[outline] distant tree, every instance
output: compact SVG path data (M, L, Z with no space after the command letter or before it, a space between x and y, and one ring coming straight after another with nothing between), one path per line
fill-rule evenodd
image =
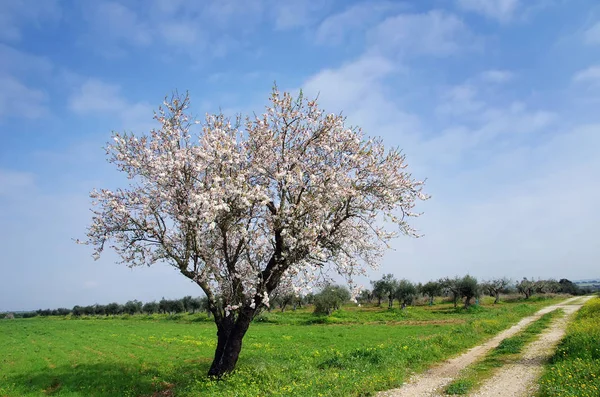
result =
M357 299L360 304L371 303L373 298L373 294L371 290L366 289L362 289Z
M204 297L200 298L200 311L205 312L210 319L212 312L210 309L210 303L207 297ZM221 304L221 302L217 300L217 304Z
M480 291L477 279L469 275L465 275L461 280L460 278L459 286L461 297L464 297L465 299L464 307L467 308L470 306L470 301L474 298L479 296Z
M402 309L405 309L407 305L412 305L413 301L417 294L417 289L415 284L405 279L403 279L399 281L398 280L394 295Z
M159 301L159 313L165 314L169 313L169 308L170 310L169 303L164 297Z
M177 314L185 312L185 308L182 300L181 299L178 299L174 300L167 300L166 303L167 313L172 314Z
M482 284L482 289L491 296L495 297L494 305L495 304L499 303L500 295L503 291L504 292L511 282L509 278L498 278L496 279L488 280Z
M304 296L303 296L300 294L296 295L294 295L292 303L292 308L294 311L298 308L301 307L299 308L303 307L304 303Z
M95 305L90 305L82 307L83 314L88 315L95 315L96 313L96 309Z
M529 299L536 291L536 285L534 281L531 281L524 277L516 286L519 293L523 294L525 297L525 299Z
M43 317L50 316L52 313L53 312L49 309L39 309L36 311L36 315L41 316L45 316Z
M191 310L192 313L195 313L201 310L202 308L202 301L200 297L195 297L197 298L192 298L189 302L189 309L187 310Z
M83 309L81 306L75 305L72 310L72 314L75 316L80 316L85 313L83 313Z
M562 287L560 283L554 279L547 279L549 280L544 280L545 282L543 288L543 292L548 293L556 293L561 292L561 287Z
M148 314L154 314L158 312L159 307L157 302L153 301L149 302L147 302L143 304L142 308L142 312Z
M96 304L95 307L95 313L98 315L106 315L106 307L107 306L103 305Z
M189 295L182 298L181 301L185 312L192 313L191 302L193 300L192 296L189 296Z
M115 315L122 314L123 312L123 306L115 302L107 304L105 310L107 315Z
M314 297L315 297L314 293L306 293L308 294L304 295L303 300L306 305L310 305L314 304Z
M563 278L559 280L560 290L560 292L573 295L580 295L582 292L579 286L571 281Z
M269 302L269 306L278 306L283 313L287 306L293 303L296 298L297 293L294 287L294 280L290 278L286 278L286 279L279 283L279 285L271 292Z
M15 317L14 313L7 313L5 316L6 320L7 319L13 320Z
M439 283L444 293L445 294L451 297L455 308L457 307L457 302L461 299L462 295L461 286L461 280L458 276L453 278L445 277L447 278L440 279Z
M381 305L381 300L387 298L388 302L388 308L392 308L394 299L395 292L398 284L397 280L394 278L393 274L386 274L380 280L373 282L373 290L374 296L378 298L378 305Z
M442 291L442 286L440 282L434 281L429 281L418 288L420 293L429 298L429 306L433 305L435 296L441 295Z
M337 285L329 285L324 287L321 292L315 294L314 299L315 308L314 311L317 314L323 314L330 315L332 311L340 309L344 303L350 300L351 296L349 291L346 287Z
M133 315L142 311L142 306L143 306L142 302L141 302L137 300L129 300L131 301L127 301L123 307L124 308L124 312L128 314Z
M373 297L377 299L377 306L381 306L382 299L383 300L386 296L386 286L384 281L382 280L379 280L375 281L371 281Z

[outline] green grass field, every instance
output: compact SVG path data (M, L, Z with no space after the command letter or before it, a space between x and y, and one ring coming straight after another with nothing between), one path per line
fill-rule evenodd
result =
M440 304L430 307L411 307L404 311L375 308L346 308L327 318L314 316L306 309L293 312L264 314L251 327L245 339L237 371L222 381L211 381L205 376L211 361L215 345L215 328L203 315L181 316L175 319L167 319L163 316L141 316L101 319L32 318L0 321L0 396L36 396L45 395L80 396L367 396L377 391L399 386L410 374L477 344L544 306L561 300L560 298L474 307L468 310L454 310L449 304Z
M559 345L540 382L540 397L600 397L600 297L596 297L587 302L575 315L575 319L568 327L566 336Z

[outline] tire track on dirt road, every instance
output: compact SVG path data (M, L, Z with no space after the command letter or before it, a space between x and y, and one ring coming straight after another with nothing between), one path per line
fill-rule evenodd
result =
M508 397L522 397L535 395L539 386L537 381L543 372L543 366L553 354L558 344L565 334L567 326L574 313L582 307L583 303L574 302L563 307L565 315L553 322L551 326L541 334L539 338L526 347L521 357L515 362L504 366L491 378L486 381L472 396L477 397L503 396ZM586 297L585 302L592 297Z
M444 386L450 383L459 373L463 369L467 367L483 357L486 353L497 346L504 339L513 336L543 315L559 308L561 308L568 313L571 311L570 307L576 307L573 312L577 310L583 303L579 304L579 301L585 301L580 297L574 297L557 304L548 306L529 316L522 319L515 325L501 332L486 342L471 349L457 357L448 360L431 368L423 373L413 377L405 384L400 388L379 392L376 397L390 397L437 396L442 395ZM500 394L503 396L507 394Z

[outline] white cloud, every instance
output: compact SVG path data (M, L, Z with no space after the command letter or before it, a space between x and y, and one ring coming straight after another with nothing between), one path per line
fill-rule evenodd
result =
M1 169L0 170L0 198L5 197L17 197L24 192L34 188L35 177L33 173Z
M81 44L109 58L130 55L131 49L142 50L152 47L157 55L167 62L173 59L173 53L183 54L193 59L222 56L240 47L240 42L244 42L264 19L264 13L288 6L282 5L268 7L264 1L242 2L209 0L201 2L170 1L158 0L148 2L147 6L134 8L122 3L104 0L88 3L83 3L82 12L90 25L88 33L80 40ZM309 9L316 3L307 2Z
M584 41L586 44L593 45L600 45L600 22L596 22L596 23L584 31Z
M464 10L481 14L487 17L495 19L504 22L508 21L513 18L513 16L519 6L519 0L457 0L457 5Z
M310 95L323 94L323 100L329 102L329 106L337 109L342 108L346 105L365 98L373 91L374 86L380 83L385 76L396 70L395 65L382 57L375 56L373 57L364 57L344 65L338 69L327 69L323 70L306 81L303 87ZM336 99L335 103L328 101L334 96Z
M105 114L113 114L120 118L124 128L131 129L137 129L148 130L152 124L152 107L144 102L130 102L123 96L119 85L106 83L96 79L88 79L69 97L69 108L76 113L84 115Z
M0 39L10 41L17 41L21 40L23 33L22 31L25 26L38 28L45 24L55 24L61 17L61 10L58 1L54 0L37 1L35 0L11 0L9 1L3 1L0 10Z
M465 24L457 16L438 10L434 10L423 14L402 14L386 19L368 33L369 43L372 50L376 50L386 54L397 55L420 55L445 56L453 54L462 49L473 45L474 39ZM471 44L467 44L470 40Z
M47 95L44 91L34 88L29 87L12 76L0 76L0 119L9 117L16 118L25 117L23 118L33 119L41 117L49 112L46 106L47 100Z
M6 45L0 44L0 119L15 118L37 119L48 114L47 102L48 96L39 81L51 76L55 68L51 62L45 58L26 53Z
M345 40L352 32L362 30L377 22L380 18L390 13L403 7L403 4L385 1L374 1L356 4L339 13L331 15L321 22L316 31L316 39L317 43L331 45L339 44Z
M76 112L86 114L97 112L120 112L126 105L125 101L120 95L120 86L113 84L108 84L94 79L90 79L81 86L77 93L71 96L69 103L69 107Z
M85 17L89 24L94 38L99 38L104 42L118 44L123 43L128 45L145 47L150 45L153 41L152 31L149 25L140 18L137 13L124 5L116 2L108 1L98 1L91 3L85 3L83 12Z
M580 71L576 73L573 77L573 81L577 83L590 83L595 84L600 83L600 65L596 65Z
M274 12L275 28L279 30L287 30L302 27L313 24L318 19L322 10L328 6L329 1L295 0L297 1L289 2L277 1L271 4Z
M52 62L46 58L21 51L9 46L0 43L0 73L22 74L29 73L33 73L37 75L46 75L52 72L54 69Z
M453 87L443 93L442 98L444 102L437 107L436 111L441 114L454 116L459 115L463 115L479 111L485 106L484 102L477 98L477 91L474 86L467 84L457 86Z
M504 70L489 70L480 74L480 79L485 82L494 83L498 84L507 82L511 80L514 76L512 72Z
M160 33L162 37L167 43L180 46L187 47L193 46L193 51L199 51L203 49L206 43L203 42L202 37L202 33L197 24L186 22L183 23L179 22L168 22L160 25Z
M549 110L530 105L517 98L506 98L506 94L495 96L487 90L489 77L494 81L504 81L509 73L478 73L461 85L449 88L439 101L431 98L431 105L462 101L468 104L464 112L456 112L447 127L430 134L433 122L408 113L401 107L402 98L392 98L386 88L394 72L389 59L363 56L338 68L324 70L307 80L305 85L321 92L321 102L335 111L344 109L350 124L361 126L367 133L382 136L389 147L398 145L406 152L411 172L418 178L428 177L426 191L434 197L418 207L426 213L414 223L426 236L420 240L400 239L394 243L395 250L387 253L380 273L392 272L416 280L469 272L480 277L505 276L514 277L566 277L579 278L595 274L594 258L600 253L594 239L595 226L600 220L600 215L595 206L600 197L600 188L590 182L600 170L600 160L593 150L600 144L600 125L569 124L568 109L560 116Z

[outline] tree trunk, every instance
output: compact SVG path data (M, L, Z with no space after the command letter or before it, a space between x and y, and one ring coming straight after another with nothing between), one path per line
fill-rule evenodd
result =
M466 297L464 307L466 309L470 307L470 303L471 297Z
M393 306L393 298L390 294L390 297L388 299L388 307L390 310Z
M497 292L495 294L495 299L494 304L500 303L499 302L499 298L500 294L501 293Z
M432 306L434 302L434 296L432 296L434 295L430 296L429 305L430 306Z
M255 310L248 307L245 307L240 310L237 320L233 320L233 315L223 318L217 326L217 333L218 341L213 362L208 372L208 376L213 377L220 378L224 375L233 371L236 365L242 346L242 340L249 327L255 312Z

